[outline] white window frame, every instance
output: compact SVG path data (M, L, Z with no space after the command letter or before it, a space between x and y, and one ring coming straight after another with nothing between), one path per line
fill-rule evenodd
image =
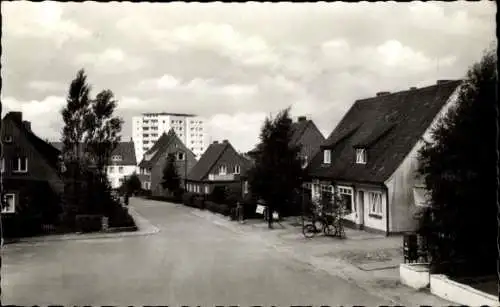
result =
M123 174L124 172L124 167L123 166L119 166L118 168L118 172L119 174Z
M0 168L1 173L4 173L5 171L5 158L2 158L1 161L1 170Z
M177 155L177 160L180 161L184 161L185 159L185 153L181 152L178 152Z
M227 175L227 166L225 165L220 165L219 168L219 175Z
M331 164L331 150L329 149L325 149L323 152L323 163L326 164Z
M357 212L356 209L354 195L354 190L352 187L344 186L337 186L337 190L340 195L347 195L351 197L351 211L352 213Z
M2 142L7 143L12 143L13 139L12 136L5 136L4 139L4 141Z
M302 167L303 169L307 167L308 163L308 158L306 154L302 159Z
M14 169L14 165L12 171L14 173L27 173L28 171L28 158L26 157L24 157L25 163L25 169L20 169L21 165L21 159L23 159L19 157L18 160L18 169Z
M209 185L205 185L204 190L204 192L205 194L209 194Z
M356 151L356 163L359 164L366 164L367 162L367 158L366 149L364 148L357 148Z
M109 168L108 172L112 174L113 172L114 174L114 166L109 166ZM142 168L141 170L143 170Z
M113 155L112 158L113 161L122 161L122 156L120 155Z
M368 199L369 211L369 215L373 216L382 217L383 215L383 193L381 192L368 191ZM377 201L377 203L374 202Z
M7 203L7 197L12 197L13 203L12 209L10 206L4 209L5 208L2 208L1 213L4 214L8 214L15 213L16 201L16 195L13 193L8 193L4 194L5 199L5 203ZM8 210L9 209L11 210Z
M235 165L234 168L234 174L240 174L240 166L239 165Z

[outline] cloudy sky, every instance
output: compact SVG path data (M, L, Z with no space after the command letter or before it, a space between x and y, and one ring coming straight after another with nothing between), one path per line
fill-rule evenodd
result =
M126 120L122 136L129 138L131 134L131 116L158 111L195 113L207 118L213 139L229 139L238 150L246 151L256 143L263 118L291 105L293 116L306 115L312 118L325 135L329 134L355 100L373 96L376 92L404 90L412 86L430 85L438 79L461 78L471 64L479 59L483 51L495 40L495 2L359 3L261 3L222 4L177 3L163 4L23 2L1 2L3 23L2 86L1 99L5 110L21 110L38 135L52 140L59 138L62 125L60 114L70 82L80 67L86 69L95 94L102 89L111 88L119 101L118 113Z

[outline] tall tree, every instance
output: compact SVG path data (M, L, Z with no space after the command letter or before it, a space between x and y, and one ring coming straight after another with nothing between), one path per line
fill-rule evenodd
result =
M121 138L120 132L124 121L119 117L114 117L114 112L117 106L117 102L114 98L114 93L110 90L102 90L92 101L90 107L91 111L85 119L84 126L87 132L84 141L86 149L94 160L99 175L104 178L104 168L111 158L111 154L116 148Z
M87 128L84 121L90 116L91 111L90 107L91 103L90 94L91 87L87 81L87 77L83 69L82 69L77 72L76 78L71 83L66 101L66 105L61 112L64 123L62 134L63 150L63 155L66 161L80 161L81 155L80 145L84 140Z
M486 52L481 61L471 66L459 91L457 103L440 121L432 132L432 140L426 143L419 153L420 164L418 172L424 177L426 187L429 192L430 206L420 217L421 224L420 231L428 240L434 270L440 270L453 275L452 268L469 269L470 272L478 272L486 270L490 273L494 272L498 255L496 239L498 227L495 182L496 178L495 153L497 149L488 137L496 131L495 112L497 76L497 59L495 49ZM459 266L446 264L454 263L458 260L462 262Z
M163 170L163 175L161 184L163 189L167 189L171 194L179 190L181 181L177 168L175 164L176 159L174 153L169 153L167 159L166 163Z
M254 166L249 170L249 183L251 192L257 197L265 201L268 207L269 217L269 228L272 228L273 219L272 212L277 211L281 213L284 206L291 204L295 198L296 194L302 183L305 174L302 165L302 161L299 155L301 147L291 143L292 133L292 121L289 115L290 107L279 113L274 119L270 118L266 118L260 134L260 143L255 158Z

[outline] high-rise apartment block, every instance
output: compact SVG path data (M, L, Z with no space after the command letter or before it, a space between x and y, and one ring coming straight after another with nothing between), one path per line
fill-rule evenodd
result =
M142 115L133 117L132 132L132 136L134 143L137 158L140 163L145 152L150 149L164 132L167 133L171 128L187 147L195 154L197 159L203 154L206 148L207 136L204 119L192 114L168 113L143 113Z

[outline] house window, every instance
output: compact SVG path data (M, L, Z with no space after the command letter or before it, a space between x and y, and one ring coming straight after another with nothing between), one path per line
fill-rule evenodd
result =
M358 149L356 149L356 163L359 164L366 164L367 158L366 153L366 149L362 148Z
M244 181L243 189L243 193L246 194L248 194L249 190L249 186L248 181Z
M382 193L378 192L370 192L368 193L369 201L369 215L372 216L377 217L381 217L382 215Z
M227 167L225 165L221 165L220 167L219 165L219 175L226 175L227 173Z
M108 171L109 173L113 173L114 171L114 167L112 166L110 166Z
M207 185L205 185L205 194L209 194L209 186Z
M184 160L185 156L184 158L184 154L183 152L179 152L178 154L177 152L177 160L181 161Z
M7 143L12 143L12 136L5 136L4 138L4 142Z
M112 155L112 160L115 161L122 161L122 156L118 155L114 155L113 157Z
M118 170L121 175L124 171L124 167L120 166L118 169Z
M15 213L15 194L5 194L4 197L2 204L2 213Z
M28 171L28 159L25 157L21 157L13 159L13 168L12 170L13 172L24 173Z
M4 173L5 171L5 160L3 157L1 160L1 173Z
M196 187L196 193L200 193L200 187L198 184Z
M331 162L331 150L324 150L324 164L330 164Z
M307 155L303 157L302 158L302 168L306 168L306 167L308 163L308 159Z
M240 174L240 166L239 165L235 165L234 168L234 174Z
M353 200L353 189L350 187L343 187L339 186L338 189L339 194L344 203L346 210L349 213L354 211L353 205L354 201Z

